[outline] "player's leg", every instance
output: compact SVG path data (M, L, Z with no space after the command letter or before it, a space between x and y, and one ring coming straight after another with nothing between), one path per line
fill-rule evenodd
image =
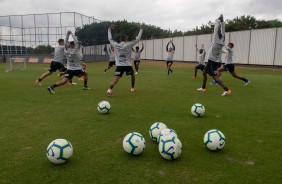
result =
M194 72L194 76L191 77L193 78L197 78L197 73L198 67L200 65L197 65L196 67L195 65Z
M216 75L212 75L212 77L224 90L224 91L222 95L223 96L225 96L231 94L231 91L228 87L224 85L223 81Z
M136 61L135 65L136 73L134 74L138 74L140 61Z
M124 70L124 68L122 67L117 67L115 72L113 80L112 80L110 85L107 91L107 93L110 97L112 94L112 90L117 83L118 83L119 79L123 76Z
M88 86L88 80L89 76L87 72L83 70L79 70L81 71L78 71L78 77L81 77L79 78L83 77L84 79L84 88L82 89L86 90L89 90L90 88Z
M203 80L202 87L197 89L198 91L202 91L205 92L206 90L207 75L207 71L205 70L204 69L202 74L203 76Z
M56 93L54 91L55 88L61 86L65 84L70 80L68 79L73 77L70 75L65 74L67 75L60 81L48 87L47 90L52 94Z
M53 60L50 64L49 70L41 75L36 81L36 85L37 84L40 86L42 86L42 83L41 83L43 79L50 75L51 75L54 71L55 73L58 68L58 66L56 66L56 64Z
M86 69L86 65L82 60L82 70L85 71ZM84 75L78 78L78 79L83 81L84 79Z
M238 79L244 81L245 85L247 85L251 82L247 79L242 77L235 73L237 72L233 71L229 73L233 76L233 77Z
M132 92L135 91L135 77L134 72L132 72L131 77L131 90Z

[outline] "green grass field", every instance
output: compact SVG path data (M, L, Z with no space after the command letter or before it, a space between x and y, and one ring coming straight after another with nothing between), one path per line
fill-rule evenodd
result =
M243 184L266 183L271 184L282 183L281 166L282 162L281 151L282 136L281 131L282 107L282 70L270 68L237 67L237 73L251 80L250 86L244 86L242 81L232 78L228 73L224 73L223 78L227 86L232 90L232 95L225 97L221 97L222 89L218 86L210 86L208 79L207 93L202 93L195 90L201 86L202 77L200 73L198 79L191 79L194 64L175 63L173 75L168 77L166 73L165 62L141 62L140 70L136 80L136 92L130 92L130 77L123 77L113 91L113 97L106 97L106 91L113 76L114 68L104 75L103 69L107 66L107 62L88 64L87 69L89 76L89 91L82 91L83 83L74 78L74 82L78 82L77 86L63 86L55 89L56 94L52 95L45 88L58 80L57 73L43 80L43 87L35 86L35 80L50 66L42 64L29 64L26 71L0 72L0 112L0 183L30 183L141 183L230 183ZM151 140L148 132L151 125L157 121L163 122L171 128L176 130L183 146L182 154L180 158L174 161L166 161L159 155L157 143ZM65 165L53 165L47 160L45 152L48 145L51 141L58 138L64 138L70 141L74 148L74 155ZM131 156L124 152L122 145L122 141L125 135L134 131L141 133L146 138L146 147L144 153L139 156ZM206 131L216 128L220 130L225 134L226 144L222 151L212 152L207 149L203 142L203 137ZM200 118L193 117L190 112L191 106L198 101L206 107L206 113L204 117ZM102 115L97 112L97 103L105 99L110 102L113 107L108 115Z

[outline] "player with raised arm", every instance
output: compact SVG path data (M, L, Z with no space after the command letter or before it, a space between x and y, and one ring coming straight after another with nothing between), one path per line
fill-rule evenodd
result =
M133 46L139 42L141 38L143 31L139 23L137 25L140 29L139 33L135 40L131 41L128 42L127 37L128 36L121 36L120 39L120 43L115 42L112 37L111 30L111 29L115 29L113 24L109 27L108 32L108 38L110 42L110 43L114 48L115 52L116 70L114 76L114 78L111 83L107 91L108 96L112 95L112 90L122 76L124 76L123 75L125 71L126 75L131 75L131 92L135 91L135 78L134 71L132 67L131 57L131 53Z
M171 40L167 43L166 50L167 54L167 58L166 62L167 68L168 70L167 75L171 75L173 71L171 68L171 67L173 63L173 56L175 52L175 45L174 45L172 40ZM171 42L172 47L169 47L169 45Z
M140 61L140 56L144 48L144 44L142 41L142 46L141 50L139 50L139 46L136 46L136 50L135 51L133 47L132 50L134 53L134 64L136 72L135 74L138 74L139 67Z
M65 84L70 80L72 80L73 76L75 76L79 77L84 76L84 88L82 89L86 90L91 89L87 86L88 78L88 74L84 71L82 69L81 56L79 48L79 44L76 37L74 35L71 31L68 31L66 36L66 40L67 46L64 51L67 59L67 70L62 80L47 88L50 93L53 94L55 93L54 90L57 87ZM72 35L74 41L72 41L69 43L68 44L69 36Z
M66 70L65 66L63 64L66 59L65 54L64 56L65 43L64 39L59 39L58 42L59 45L55 48L54 57L50 65L50 66L49 70L41 75L35 82L40 86L42 86L42 80L45 78L58 70L61 72L65 72Z
M197 78L197 71L199 68L202 72L205 66L205 58L206 52L204 48L204 44L202 44L201 47L201 49L198 49L197 45L195 45L197 52L199 52L198 63L198 64L199 65L195 66L194 71L195 72L193 77L192 75L192 78Z
M241 80L244 81L245 85L248 85L250 82L251 81L245 78L241 77L235 73L235 66L233 62L233 52L234 44L232 43L228 43L228 45L224 47L225 51L222 51L226 54L225 57L225 65L224 65L217 69L217 74L220 78L221 74L221 72L228 71L233 77Z
M222 49L225 43L225 26L222 15L220 15L220 16L215 22L214 31L211 44L209 49L208 56L208 62L205 67L203 71L203 82L202 87L196 90L205 92L206 91L207 73L224 89L222 96L227 96L225 95L231 94L231 90L223 84L222 80L217 76L217 69L220 65L218 61Z
M103 71L105 72L115 65L115 54L114 47L112 46L110 46L108 50L109 58L108 68L107 68Z

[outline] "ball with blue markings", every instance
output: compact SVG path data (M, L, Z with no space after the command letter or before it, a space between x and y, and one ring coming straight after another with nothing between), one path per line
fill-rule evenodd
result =
M109 113L109 112L111 108L111 106L109 102L107 101L102 101L98 103L98 105L97 109L99 113L105 114Z
M174 160L181 156L182 150L182 145L181 141L175 136L169 135L164 137L163 137L159 143L159 152L163 158L169 160Z
M55 164L62 164L64 163L72 156L73 152L73 147L70 142L64 139L55 139L57 140L53 140L48 146L46 151L46 155L49 161Z
M159 135L162 130L167 128L167 127L164 123L160 122L157 122L153 124L152 125L149 130L149 134L151 138L153 141L157 141Z
M162 130L159 135L157 141L159 144L161 142L162 138L169 135L177 137L177 134L175 130L167 128L166 128Z
M194 104L191 108L191 112L193 116L199 117L203 116L205 112L205 108L202 104L198 103Z
M206 133L204 136L204 143L207 147L209 149L213 151L215 150L219 150L223 148L225 145L225 138L224 134L220 131L216 129L212 129L207 132Z
M141 134L136 132L134 132L127 134L124 138L123 143L123 147L126 152L132 155L139 155L144 151L146 143L145 139Z

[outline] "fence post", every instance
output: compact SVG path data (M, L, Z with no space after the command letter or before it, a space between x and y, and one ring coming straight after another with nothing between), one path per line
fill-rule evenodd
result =
M250 56L251 46L251 42L252 30L250 30L250 34L249 45L248 60L248 64L250 64Z
M275 43L274 48L274 52L273 63L273 67L275 65L276 53L277 43L278 31L278 27L277 26L275 30L276 30L275 38L275 42L274 45Z

